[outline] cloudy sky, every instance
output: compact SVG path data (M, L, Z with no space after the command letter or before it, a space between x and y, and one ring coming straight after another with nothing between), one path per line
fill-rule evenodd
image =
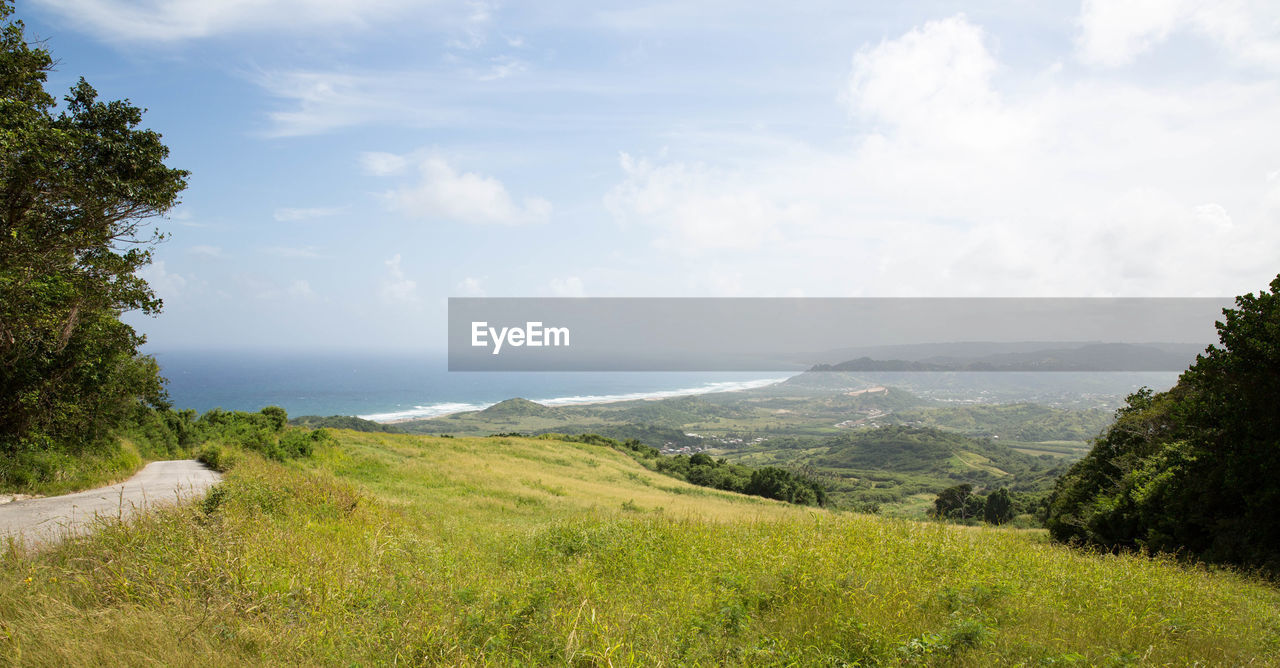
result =
M184 202L160 227L173 234L145 274L167 303L158 319L135 318L155 349L201 346L420 349L442 346L447 296L1223 296L1261 289L1280 271L1280 3L1262 1L1135 0L973 3L751 3L707 1L589 3L384 0L25 0L17 12L60 61L51 85L62 91L83 74L107 98L131 98L172 149L172 165L193 171Z

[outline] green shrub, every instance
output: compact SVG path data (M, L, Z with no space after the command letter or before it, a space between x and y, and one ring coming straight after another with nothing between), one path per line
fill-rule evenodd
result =
M221 472L227 472L237 464L241 456L236 450L226 445L214 443L209 443L202 446L197 454L196 458L212 469Z

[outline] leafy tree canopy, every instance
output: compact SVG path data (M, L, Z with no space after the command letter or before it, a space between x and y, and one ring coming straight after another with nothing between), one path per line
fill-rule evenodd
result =
M152 247L164 237L144 223L174 207L189 173L164 165L169 152L158 133L140 127L143 111L124 100L104 102L83 78L71 89L61 105L44 88L54 58L41 44L29 42L9 0L0 0L0 207L0 454L30 449L82 450L108 444L110 431L141 401L159 405L165 400L155 361L136 354L143 338L118 319L126 310L157 314L163 304L136 271L150 263Z
M1157 394L1145 389L1130 396L1125 407L1118 411L1114 425L1096 441L1093 450L1059 479L1049 505L1046 525L1056 539L1088 542L1112 548L1134 548L1193 555L1205 560L1280 570L1280 410L1280 279L1278 275L1267 291L1239 297L1217 325L1220 344L1207 348L1170 391Z

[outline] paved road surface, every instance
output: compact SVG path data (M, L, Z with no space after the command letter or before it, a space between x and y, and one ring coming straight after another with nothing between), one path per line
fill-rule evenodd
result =
M71 533L82 531L99 515L110 517L129 516L146 508L199 496L221 479L221 475L195 460L151 462L134 476L123 483L62 496L27 499L0 505L0 547L6 542L5 536L21 536L27 545L39 545L58 541Z

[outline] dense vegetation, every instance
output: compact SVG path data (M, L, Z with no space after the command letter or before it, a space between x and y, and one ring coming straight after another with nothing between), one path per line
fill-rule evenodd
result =
M870 512L886 512L917 517L931 515L933 499L945 489L962 484L977 492L988 492L1007 487L1012 496L1016 515L1027 515L1025 522L1033 523L1053 482L1067 467L1060 459L1046 455L1035 456L1020 452L996 441L933 428L894 425L852 430L824 439L800 436L769 439L729 454L729 460L756 466L779 465L798 470L823 481L835 506Z
M151 261L151 246L163 237L142 223L163 214L176 204L188 173L165 166L168 150L157 133L139 128L143 111L125 101L99 101L95 90L82 79L70 90L61 109L44 86L54 58L39 44L29 44L9 0L0 0L0 149L0 459L4 460L0 486L24 474L23 466L35 467L34 475L79 458L97 462L81 471L122 464L129 458L116 433L139 405L165 406L165 398L155 361L137 353L143 338L119 319L126 310L156 314L163 304L135 272Z
M1217 325L1220 345L1209 347L1168 392L1141 391L1129 397L1127 406L1117 412L1116 422L1097 442L1092 451L1057 482L1046 523L1055 539L1092 543L1114 549L1141 549L1194 556L1209 561L1258 566L1280 572L1280 479L1276 475L1280 468L1280 275L1265 292L1240 296Z
M995 525L1005 524L1014 518L1018 513L1029 509L1023 507L1016 501L1007 488L1001 487L985 497L973 493L973 486L967 483L945 489L938 494L930 514L933 518L968 523L980 521Z
M1001 440L1029 442L1058 441L1086 441L1095 437L1111 423L1111 416L1105 410L1074 410L1029 403L1007 403L906 409L893 413L892 421L902 424L950 429L974 435L993 436Z
M396 433L403 433L401 429L394 425L380 423L353 416L334 415L325 417L312 415L308 415L290 419L288 424L314 429L322 428L347 429L358 431Z
M37 554L0 550L0 663L26 665L320 665L823 666L850 665L1271 665L1280 660L1280 591L1248 577L1132 555L1100 555L1051 544L1037 533L906 521L805 508L696 487L643 468L627 455L597 445L522 438L448 438L342 431L309 458L277 463L249 454L205 501L143 517L126 526L106 521L98 533Z
M268 407L257 413L223 411L216 409L206 412L196 420L187 422L182 426L191 434L192 442L199 445L198 458L213 468L224 471L230 468L244 451L250 451L277 461L310 456L317 444L326 442L330 438L328 430L288 427L286 411L278 407Z
M854 469L887 469L901 471L921 471L934 470L948 463L960 450L996 450L986 443L960 434L927 428L893 426L878 429L862 430L826 440L823 444L827 449L826 453L816 459L816 463L824 466Z
M286 412L278 407L267 407L258 412L210 410L199 416L192 410L179 411L136 405L117 431L122 446L109 456L73 455L58 451L28 452L0 460L0 486L20 492L48 494L64 493L132 474L145 460L197 457L215 469L226 470L247 450L279 461L309 456L316 445L329 439L326 429L308 429L288 426Z

